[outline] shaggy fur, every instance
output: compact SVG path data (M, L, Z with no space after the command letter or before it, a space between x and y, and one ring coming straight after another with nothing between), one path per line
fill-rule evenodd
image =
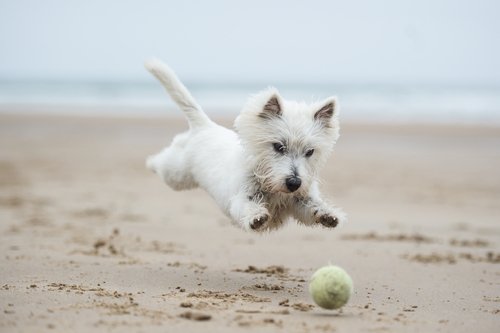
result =
M186 114L191 129L176 136L171 145L147 159L147 167L155 172L174 190L184 190L200 187L206 190L235 224L247 230L259 231L276 229L292 218L308 226L319 225L332 228L347 220L342 210L324 203L318 188L318 172L325 163L333 148L339 135L338 112L337 100L334 96L313 104L298 103L284 100L276 89L271 88L251 97L235 122L236 132L216 124L210 120L169 67L156 59L146 62L146 68L158 78L172 98Z

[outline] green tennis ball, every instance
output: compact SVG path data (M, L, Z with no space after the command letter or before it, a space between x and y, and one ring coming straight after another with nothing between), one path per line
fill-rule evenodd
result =
M309 287L309 291L315 303L321 307L327 309L338 309L347 303L353 290L353 283L351 278L341 267L330 265L319 269L312 275Z

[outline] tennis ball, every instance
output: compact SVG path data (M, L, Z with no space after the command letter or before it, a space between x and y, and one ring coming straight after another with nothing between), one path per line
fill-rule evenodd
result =
M309 287L309 291L315 303L321 307L327 309L337 309L345 305L349 299L353 289L353 285L351 277L341 268L333 265L329 265L319 269L312 275Z

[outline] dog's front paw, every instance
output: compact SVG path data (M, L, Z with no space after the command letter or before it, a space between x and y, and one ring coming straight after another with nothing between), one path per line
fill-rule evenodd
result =
M334 216L326 214L318 217L318 222L322 224L322 225L326 227L333 228L337 226L338 224L338 218Z
M231 216L235 216L234 221L245 230L251 230L255 231L264 230L266 225L271 219L268 209L265 206L252 201L244 201L243 203L236 201L232 203L231 212Z
M253 220L250 224L250 228L253 230L258 230L268 221L269 217L270 216L266 214L255 218Z
M313 212L317 223L329 228L333 228L344 223L346 221L346 217L344 213L339 209L330 209L327 211L321 210L319 209Z

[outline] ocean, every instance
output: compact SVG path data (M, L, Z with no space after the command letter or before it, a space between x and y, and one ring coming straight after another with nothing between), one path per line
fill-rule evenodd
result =
M284 98L309 102L319 100L334 94L338 97L340 108L341 121L388 123L435 123L500 125L500 86L488 85L435 85L313 84L285 84L276 85ZM156 82L58 82L24 81L8 82L0 82L0 112L43 112L65 114L73 114L147 116L174 114L174 105L160 85ZM250 95L266 88L265 84L247 83L204 84L187 82L187 86L209 115L235 117Z

